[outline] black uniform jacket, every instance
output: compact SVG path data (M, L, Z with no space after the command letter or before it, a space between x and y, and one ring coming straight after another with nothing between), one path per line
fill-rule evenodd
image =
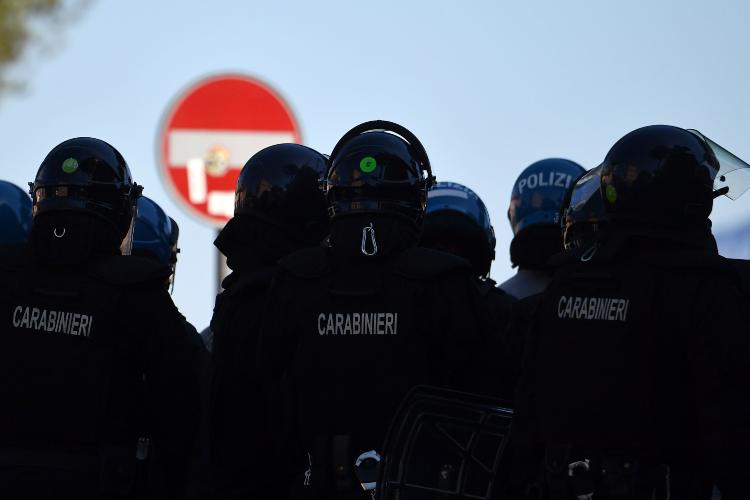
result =
M729 263L711 251L693 250L652 240L627 242L618 248L602 248L588 263L575 258L560 267L541 300L531 332L514 429L515 442L547 450L547 467L551 448L567 447L574 454L602 459L613 456L641 464L644 471L667 465L670 471L672 498L705 498L714 482L719 486L725 499L746 497L747 450L750 445L750 399L746 386L750 376L750 336L746 335L747 299L742 293L738 276Z
M416 384L427 384L480 393L487 371L481 360L487 359L487 330L482 318L484 306L467 261L451 255L423 248L412 248L386 258L334 258L325 247L295 253L281 260L281 268L271 292L264 320L259 356L260 370L280 388L284 406L278 421L285 422L281 434L289 441L286 456L297 455L295 484L303 485L302 470L311 469L314 486L328 492L353 482L352 467L359 453L380 448L393 413L406 392Z
M4 492L18 490L29 496L48 490L61 499L72 490L78 499L100 494L105 498L127 496L136 486L136 453L144 454L143 444L138 448L139 437L151 441L149 456L158 460L170 496L182 495L199 413L198 349L163 284L170 271L140 257L111 256L94 258L86 266L77 269L51 268L32 262L24 252L0 258L0 393L3 403L0 418L0 487Z

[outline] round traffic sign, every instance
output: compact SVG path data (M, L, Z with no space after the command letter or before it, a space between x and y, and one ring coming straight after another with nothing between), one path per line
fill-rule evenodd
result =
M253 78L236 74L224 74L206 78L190 86L176 98L167 111L159 133L159 163L165 183L173 196L190 214L211 225L222 227L233 215L235 185L241 168L250 157L258 151L273 144L302 141L295 118L288 105L270 86Z

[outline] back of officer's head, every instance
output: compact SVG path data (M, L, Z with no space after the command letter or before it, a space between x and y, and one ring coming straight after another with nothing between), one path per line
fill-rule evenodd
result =
M132 255L150 259L162 265L170 268L172 272L166 286L172 283L179 250L177 246L177 241L179 232L176 222L167 215L160 206L148 197L143 196L138 199L137 212L133 234Z
M601 166L601 192L607 214L615 226L682 232L708 228L708 218L712 210L714 194L714 181L720 169L719 162L711 147L698 135L677 127L661 125L655 125L637 129L627 134L615 143L607 154Z
M327 168L326 159L322 154L308 147L297 144L278 144L259 151L246 162L239 176L236 187L234 217L225 227L215 244L226 255L236 254L239 248L246 250L250 247L257 258L272 262L288 253L301 248L319 245L328 233L328 220L325 199L320 185Z
M27 239L31 227L32 211L32 204L28 194L19 187L9 182L0 180L0 245L12 245L24 243Z
M31 188L33 204L33 221L30 239L32 251L43 263L68 265L84 263L95 255L129 253L137 199L140 195L141 188L134 183L128 166L121 154L113 147L102 140L84 137L67 140L52 149L41 164Z
M510 255L512 264L522 268L537 269L543 268L550 257L563 249L559 223L559 214L567 191L573 183L585 170L578 164L569 160L552 158L536 162L527 167L519 176L514 184L508 211L508 217L514 236L510 246Z
M495 238L488 211L480 198L469 188L458 183L438 182L428 191L428 199L420 245L454 254L467 259L471 264L476 276L485 277L489 275L492 260L494 260Z
M326 196L332 224L330 243L335 253L370 258L384 256L417 244L425 210L428 188L433 181L429 160L422 144L409 130L393 122L381 121L370 121L354 127L341 138L331 153L326 184Z

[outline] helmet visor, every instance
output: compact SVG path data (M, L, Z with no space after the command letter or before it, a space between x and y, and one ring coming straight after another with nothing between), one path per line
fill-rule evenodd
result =
M136 218L137 207L134 208L129 227L123 239L120 244L120 251L121 255L130 255L132 254L134 235L135 222Z
M702 139L710 146L719 163L719 170L714 180L714 190L728 197L733 200L737 199L745 193L750 187L750 165L741 159L698 131L693 129L687 130Z
M580 212L584 207L588 206L590 201L595 196L600 197L602 164L585 174L577 181L572 189L569 206L567 207L566 212L571 213Z

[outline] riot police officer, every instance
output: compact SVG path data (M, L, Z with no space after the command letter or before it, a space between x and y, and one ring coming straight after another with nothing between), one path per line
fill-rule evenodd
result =
M520 299L537 294L543 291L550 278L550 271L547 265L549 258L562 250L558 218L565 193L570 187L585 171L580 165L569 160L553 158L538 161L527 167L518 177L513 187L508 213L508 218L514 235L510 247L510 256L513 266L518 268L517 274L501 284L500 288L516 298Z
M126 498L134 494L137 462L145 451L138 439L147 435L165 468L164 476L169 497L178 498L184 493L185 473L195 433L198 399L194 344L187 340L182 320L163 285L170 270L147 260L129 256L136 203L142 188L133 182L127 163L115 147L95 138L74 138L55 147L43 161L31 186L33 222L28 245L16 259L0 259L0 304L3 347L0 356L0 396L4 402L0 418L0 489L11 498Z
M507 214L514 235L510 247L511 263L519 269L514 276L499 285L501 289L518 300L512 322L505 334L499 354L499 364L504 372L504 379L514 385L520 376L523 354L527 331L534 315L539 295L546 287L552 274L553 265L549 260L563 249L559 226L560 210L566 194L573 183L585 170L578 164L569 160L553 158L538 161L527 167L519 176L514 184Z
M326 190L332 229L327 246L298 252L280 260L280 271L270 295L261 337L260 356L262 369L282 388L283 416L288 445L282 455L290 463L284 483L293 487L292 498L360 499L364 494L354 473L355 463L372 463L383 443L388 423L399 401L413 385L420 383L465 388L472 384L475 355L484 345L479 316L481 308L469 262L449 254L417 246L429 188L434 180L427 154L418 139L404 127L385 121L370 121L353 128L338 141L330 156Z
M749 443L750 401L739 380L749 380L750 341L741 328L746 300L741 293L739 279L730 265L717 254L708 219L716 195L737 196L742 190L736 179L747 175L749 167L697 132L669 126L646 126L627 134L610 149L602 165L579 180L571 196L571 208L604 206L608 230L589 234L585 247L568 253L570 258L561 264L541 300L537 320L532 329L514 424L516 450L540 446L542 458L534 471L514 470L511 498L526 498L530 489L543 490L549 499L592 498L624 499L711 498L711 483L717 484L724 500L746 497L747 448ZM512 466L524 463L513 459Z
M272 395L261 390L259 375L255 369L256 347L265 298L276 271L277 260L298 249L319 245L329 232L326 204L319 184L326 171L326 158L311 148L297 144L280 144L265 148L251 157L242 169L237 182L234 217L228 222L215 241L215 245L227 258L227 263L232 272L222 283L224 290L217 298L210 329L213 335L214 376L211 399L211 457L216 497L238 498L268 495L275 498L279 486L261 472L266 461L273 463L273 431L269 429L268 402Z
M31 227L31 219L32 205L31 200L26 192L17 186L9 182L0 180L0 245L17 245L25 242Z
M512 400L514 388L513 375L504 371L509 365L503 362L498 362L497 356L503 356L503 346L515 299L496 287L496 282L489 277L491 264L494 259L496 239L487 208L475 192L467 187L457 183L447 182L437 182L428 193L428 198L420 245L464 257L471 265L485 308L484 316L487 320L488 337L498 345L489 352L492 358L493 373L487 377L494 379L492 386L482 390Z
M146 196L141 196L137 203L137 213L133 232L132 255L150 259L169 269L170 273L163 283L164 288L169 291L173 291L178 254L179 228L175 220L168 216L159 205ZM197 495L206 494L207 483L206 474L200 474L206 470L208 441L207 430L208 389L210 382L210 362L209 355L203 340L194 327L185 317L181 315L187 338L193 342L199 355L196 368L200 374L201 386L201 421L199 437L196 441L193 468L199 473L190 475L188 486L192 499ZM143 471L143 484L149 489L149 493L156 498L160 495L159 490L162 486L161 475L162 465L153 459L140 464ZM149 444L142 441L142 447Z

